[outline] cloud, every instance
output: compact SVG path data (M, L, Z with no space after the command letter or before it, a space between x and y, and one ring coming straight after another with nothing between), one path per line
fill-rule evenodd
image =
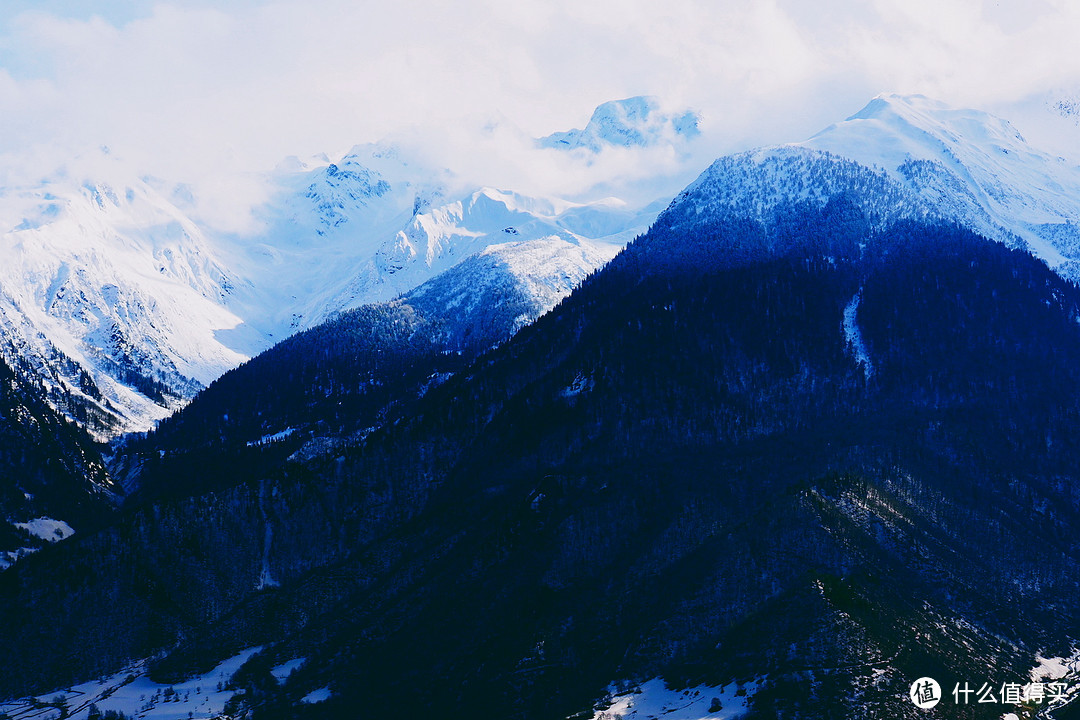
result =
M133 0L95 3L13 1L0 14L0 111L5 119L0 153L10 158L34 150L36 159L106 145L147 172L222 188L230 174L271 168L285 155L339 154L355 144L397 134L465 173L492 173L494 182L518 182L549 191L584 185L600 171L635 172L632 159L614 157L589 170L530 150L527 138L583 125L599 102L647 93L703 113L702 167L713 155L758 144L797 140L853 112L879 91L923 92L947 101L978 106L1003 102L1080 79L1080 58L1071 49L1080 31L1080 11L1068 0L825 0L811 4L796 0L520 0L511 4L494 0L374 2L356 0L152 2Z

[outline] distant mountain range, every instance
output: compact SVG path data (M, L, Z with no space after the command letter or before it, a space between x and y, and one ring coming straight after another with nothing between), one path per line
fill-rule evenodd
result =
M356 147L340 159L287 160L266 180L273 189L269 201L254 210L259 231L239 235L213 230L192 218L194 199L188 186L132 176L105 154L94 164L99 177L64 169L35 186L0 190L0 215L6 219L0 281L0 323L5 339L4 358L33 364L46 385L52 405L102 439L152 427L222 373L298 330L312 327L341 311L392 299L493 245L508 259L527 241L551 242L568 249L548 254L545 268L554 274L548 283L527 265L531 249L509 263L542 301L528 321L557 301L552 288L570 289L562 279L593 270L649 225L663 205L635 207L613 197L587 202L532 197L486 187L450 191L461 184L449 171L427 167L386 144ZM653 105L644 99L632 121L656 124ZM648 144L670 142L673 138L655 134L639 141ZM617 117L603 126L617 135L624 126Z
M273 196L255 212L260 231L242 236L210 230L191 219L189 188L126 175L118 163L98 178L59 173L36 187L9 189L0 194L0 209L9 220L0 283L0 324L4 329L3 355L10 362L29 362L47 387L50 405L103 439L153 426L223 372L298 330L312 327L341 311L394 298L490 246L534 239L576 245L581 251L562 253L556 275L574 276L591 271L649 225L664 203L634 208L615 198L581 203L484 188L447 193L452 174L422 166L390 145L359 146L339 160L286 161L272 175ZM983 113L950 109L924 97L880 96L858 114L801 144L723 159L723 167L793 158L802 150L824 152L885 173L907 205L1015 246L1027 246L1065 277L1075 277L1080 248L1080 221L1072 200L1080 191L1080 172L1062 160L1031 148L1008 123ZM602 104L586 127L538 140L543 147L594 152L610 147L680 146L699 133L696 113L665 113L657 99L644 97ZM749 169L743 195L761 180ZM786 194L795 191L773 178L763 178ZM545 292L545 310L557 299ZM761 196L763 208L777 199Z

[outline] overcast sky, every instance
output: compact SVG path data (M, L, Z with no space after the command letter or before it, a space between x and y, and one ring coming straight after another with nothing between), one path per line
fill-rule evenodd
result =
M149 172L179 178L271 168L284 156L345 152L351 145L401 133L434 147L451 145L443 161L499 152L492 128L518 128L533 137L583 125L598 102L648 93L673 106L700 110L709 153L803 138L857 110L879 91L921 92L954 104L992 109L1037 93L1080 88L1080 4L1072 0L409 0L390 3L359 0L242 0L154 2L150 0L4 0L0 5L0 154L40 157L107 144Z

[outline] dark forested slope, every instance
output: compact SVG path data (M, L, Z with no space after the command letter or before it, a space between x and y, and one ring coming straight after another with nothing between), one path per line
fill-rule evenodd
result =
M28 551L35 551L59 539L68 531L62 528L59 536L47 533L52 521L60 521L76 531L87 530L103 521L112 510L111 485L98 446L82 431L61 417L47 403L44 389L30 379L32 375L0 360L0 567L4 567Z
M386 717L402 713L481 718L556 718L588 710L612 681L663 676L673 683L768 679L752 704L759 717L922 717L905 696L913 678L929 674L943 682L1024 678L1036 652L1063 652L1080 634L1080 462L1080 292L1028 255L948 226L905 220L877 222L861 203L839 192L824 205L791 205L765 219L725 212L697 225L659 223L560 306L369 432L335 437L194 497L176 495L131 509L118 525L0 574L0 602L12 620L0 626L3 692L50 687L160 650L157 677L176 678L254 644L267 646L239 675L240 708L256 717ZM256 361L236 372L252 383L303 393L303 380ZM309 661L283 685L270 678L270 665L297 656ZM1001 716L1002 707L941 705L944 716ZM305 693L328 684L334 695L316 706L298 703ZM764 240L732 262L721 249L745 245L747 237ZM321 342L295 351L318 354Z

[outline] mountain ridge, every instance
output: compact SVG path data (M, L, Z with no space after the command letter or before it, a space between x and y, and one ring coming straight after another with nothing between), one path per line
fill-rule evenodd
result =
M919 195L944 216L953 218L981 234L1008 243L1021 241L1057 271L1072 278L1080 248L1080 213L1076 198L1080 196L1080 169L1059 158L1032 148L1008 121L976 110L955 109L921 96L884 95L879 95L864 108L844 122L832 126L799 145L832 152L886 171L890 176Z
M573 203L554 198L534 198L486 187L447 190L452 174L426 167L387 145L357 146L336 162L285 163L267 178L275 192L254 213L261 230L245 234L210 229L192 219L195 199L189 188L129 175L121 162L105 153L75 169L51 175L35 187L9 189L0 195L6 261L0 273L0 303L11 350L29 355L57 394L78 395L79 409L59 408L74 418L96 417L88 427L100 440L151 427L228 369L292 333L364 303L390 300L489 246L513 241L550 239L561 243L622 245L651 222L657 210L625 207L609 200ZM87 393L56 364L61 354L95 382L95 391ZM580 253L581 262L597 252Z
M277 191L255 214L263 229L254 235L211 235L185 215L191 191L159 181L127 179L119 165L102 174L108 182L58 175L39 188L6 191L0 212L11 229L5 235L12 261L0 282L5 331L41 367L55 395L78 398L72 418L96 417L90 428L100 439L147 428L169 414L221 373L290 334L362 303L390 300L493 243L553 237L568 242L622 245L647 228L660 207L620 207L617 200L573 203L553 198L531 198L494 188L455 189L452 172L429 169L390 144L356 146L334 163L329 158L284 162L272 176ZM882 170L908 197L901 212L947 217L995 240L1028 247L1066 277L1080 268L1080 214L1072 199L1080 194L1080 170L1030 147L1008 122L974 111L953 109L919 96L880 95L854 115L801 143L743 154L748 183L776 186L775 180L762 177L761 152L779 157L797 147L823 151ZM672 143L698 133L694 114L665 114L656 98L642 97L602 104L582 133L606 137L604 128L638 128L635 135L612 131L614 140ZM53 359L60 354L80 367L97 386L90 394ZM774 199L762 197L762 213Z

